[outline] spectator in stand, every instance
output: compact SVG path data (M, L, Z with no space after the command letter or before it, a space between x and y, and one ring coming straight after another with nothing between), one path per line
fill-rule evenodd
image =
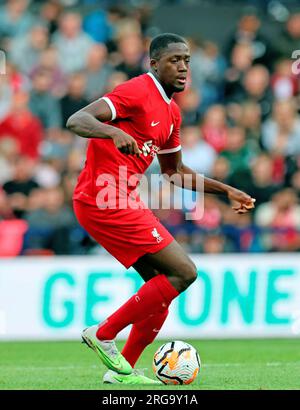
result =
M264 235L264 240L268 249L274 251L295 251L300 250L300 208L295 191L289 187L273 195L273 196L270 202L264 203L258 207L255 216L255 220L258 226L276 229L278 230L272 233Z
M230 65L225 72L225 76L224 97L226 102L235 102L240 101L241 97L243 94L243 82L245 74L252 65L253 61L253 51L251 47L248 43L241 43L234 46L231 53L230 60L231 64Z
M51 0L49 1L43 2L40 13L40 17L42 20L47 26L50 34L52 35L58 28L58 21L63 9L62 4L56 0Z
M71 149L74 144L74 135L65 129L58 129L56 132L51 134L51 137L44 141L42 145L41 150L43 160L50 164L50 166L54 168L54 170L60 174L64 171L67 158Z
M62 121L59 103L58 99L49 92L51 84L51 77L48 71L49 70L41 69L34 73L32 81L32 87L29 106L32 113L38 117L46 130L59 129L62 125Z
M282 185L277 183L274 179L275 162L269 154L262 153L252 160L249 166L251 166L250 171L246 169L231 176L230 183L235 183L239 189L247 189L248 195L255 194L256 202L256 207L265 202L269 201L272 195L282 188Z
M180 107L181 111L182 123L184 126L189 125L193 126L199 123L200 117L200 104L201 98L199 93L196 89L189 87L176 98L176 101Z
M221 156L217 156L212 168L211 174L210 176L214 179L218 180L223 183L228 184L229 179L230 167L229 163L226 158ZM227 202L228 201L227 200L224 196L225 202ZM222 201L223 197L220 197Z
M9 202L8 197L5 191L1 188L0 189L0 221L3 220L15 219L14 218L14 214Z
M53 45L57 48L59 56L59 63L64 72L68 74L85 69L89 52L94 42L91 37L82 30L81 23L81 16L77 13L73 13L69 12L62 15L59 21L59 29L53 34Z
M203 203L204 208L203 211L203 215L197 214L197 209L201 209L201 213L203 208L199 206L192 212L193 218L193 224L200 227L207 231L218 229L222 221L222 208L224 205L215 197L211 196L207 196L204 201L203 198L199 198L199 200L204 202ZM201 216L201 219L197 218L197 215Z
M34 180L35 180L41 188L51 188L55 187L59 185L61 181L61 173L56 170L54 166L50 163L52 162L45 159L43 159L36 165L33 176L34 176Z
M86 15L84 19L83 27L86 33L88 33L97 43L101 43L105 44L112 38L113 30L112 26L109 20L106 12L102 9L97 9Z
M293 175L291 179L291 186L297 194L298 198L298 201L300 201L300 169L293 174Z
M298 81L297 77L293 74L292 69L292 61L289 59L285 59L278 62L275 67L275 71L271 78L271 86L274 97L277 100L283 100L290 99L296 96L298 91Z
M142 32L141 26L140 22L123 7L121 5L117 5L109 8L108 13L108 18L110 23L112 27L112 41L108 41L108 48L113 47L112 52L118 45L119 40L123 37L130 37L133 35L141 36Z
M181 135L182 153L186 165L201 174L210 175L216 158L216 153L214 149L206 142L202 139L201 132L197 126L187 126L182 128Z
M34 24L34 17L28 10L29 0L8 0L5 5L0 7L0 30L1 48L9 49L9 40L13 38L18 36L22 36L26 34Z
M201 47L196 40L191 40L192 54L191 64L190 64L192 83L193 87L202 95L201 107L201 111L204 111L211 105L219 102L223 96L223 83L224 71L226 68L226 63L225 58L221 55L217 44L206 40Z
M184 215L181 209L175 208L176 200L173 195L174 189L166 181L162 186L162 188L157 190L152 190L150 194L151 196L151 205L153 209L154 214L161 220L163 224L169 227L176 227L184 223Z
M49 82L50 82L48 90L52 96L57 97L55 98L62 97L66 92L67 88L67 84L68 78L63 72L58 63L58 53L55 47L51 46L44 50L41 54L39 60L30 73L30 77L31 81L34 79L36 74L40 72L45 72L49 77Z
M196 126L187 126L182 128L181 134L182 154L186 165L200 174L210 175L216 156L215 150L202 138L200 129ZM199 195L194 192L186 190L182 190L175 186L174 191L174 196L176 200L180 200L183 205L183 211L189 212L193 209L196 200L199 200Z
M12 95L12 88L11 88L9 83L7 80L6 76L2 75L0 75L0 123L4 117L9 113L11 107Z
M86 77L84 73L78 72L79 73L74 73L69 77L69 81L67 93L60 101L62 121L63 121L63 128L65 128L66 123L69 117L77 111L86 106L89 102L85 97L86 81Z
M230 170L230 175L232 175L249 169L250 162L255 155L256 155L256 151L252 148L251 148L246 140L244 128L240 127L233 127L228 129L227 136L227 143L225 149L219 154L223 157L225 157L229 164Z
M74 189L77 182L78 177L84 164L85 159L83 155L83 150L78 149L74 148L68 153L67 163L64 171L62 177L62 186L64 190L65 196L65 202L71 206L72 206L72 198Z
M229 205L222 210L223 221L222 222L222 231L226 239L226 250L237 252L241 252L262 251L262 246L259 240L255 235L255 233L252 228L252 215L245 215L245 218L239 218L237 214L233 214Z
M268 67L271 67L275 54L270 42L260 30L261 25L261 21L258 16L257 10L253 8L248 8L243 11L243 14L238 22L237 27L234 32L230 37L227 43L225 54L229 60L232 50L236 44L247 44L251 46L253 53L253 60L255 64L262 64Z
M124 8L120 5L111 5L110 3L108 8L107 6L107 20L108 24L111 28L110 38L106 41L106 45L109 53L113 56L117 51L117 40L123 28L121 22L124 22L124 20L127 20L127 13ZM130 27L131 32L133 31L139 33L141 32L140 24L134 19L129 20L133 23ZM121 31L119 28L120 25Z
M263 120L270 114L272 107L272 103L273 99L271 91L269 85L270 79L268 70L264 66L260 65L255 65L249 69L245 75L243 84L244 88L243 94L238 102L243 102L247 100L258 103L260 105L261 113Z
M0 217L0 257L16 257L21 253L23 246L24 239L24 235L28 228L27 224L24 220L20 219L16 219L13 217L9 217L3 220L2 221ZM0 214L1 212L1 192L0 194Z
M277 37L275 43L278 55L284 58L290 59L294 51L299 49L300 39L300 12L294 13L296 14L291 14L285 26L282 31L281 35Z
M28 203L28 199L33 190L34 190L40 187L33 178L34 166L33 168L34 163L33 160L27 157L21 156L16 159L14 164L13 179L8 181L3 185L3 189L7 195L11 209L13 210L14 214L17 218L22 218L27 210Z
M220 105L215 105L210 107L205 114L202 127L201 127L204 140L208 142L218 153L225 149L227 142L227 134L226 113L224 107Z
M205 235L205 237L203 241L203 247L202 252L208 254L216 254L228 252L228 249L225 248L228 247L228 241L225 241L225 237L219 233L216 234L212 233L211 234Z
M0 123L0 139L3 138L9 137L15 140L18 145L18 151L20 155L26 155L36 160L39 156L39 147L43 137L43 129L40 120L29 110L29 93L24 90L16 91L13 97L11 109L9 113Z
M226 67L226 62L223 56L221 55L217 44L205 40L202 44L196 39L189 39L189 44L191 49L191 53L193 57L191 60L190 66L193 85L198 89L202 89L201 88L205 82L209 82L218 86L222 85L224 70Z
M6 74L0 78L3 79L4 83L7 83L9 87L11 94L11 95L20 90L29 89L30 85L30 83L27 77L21 73L15 65L11 63L11 62L8 58L6 61Z
M13 164L16 159L18 155L18 145L15 139L2 137L0 140L0 171L1 169L0 176L0 187L7 181L12 179L13 175Z
M94 44L89 53L87 62L87 66L84 72L86 77L86 81L85 96L88 101L93 101L100 97L104 94L107 83L113 71L112 67L107 61L107 50L105 45L101 44Z
M278 101L274 103L273 110L273 115L263 124L262 133L262 143L266 150L277 155L285 156L294 155L300 155L300 118L297 112L296 106L294 100L287 100L285 101Z
M250 150L258 151L261 147L261 130L262 126L261 121L261 110L260 105L254 102L248 101L242 105L241 110L241 115L238 122L238 126L244 127L246 135L246 140Z
M15 38L12 42L11 45L9 56L12 62L19 68L21 72L27 75L30 73L33 68L38 62L42 53L46 48L48 44L48 30L44 25L40 24L35 24L31 29L29 33L24 36Z
M129 35L122 35L118 42L118 47L121 59L121 62L115 67L117 71L120 71L125 73L129 79L139 75L143 74L144 70L142 66L143 55L144 51L141 36L134 33Z
M26 240L26 251L28 254L30 250L51 249L56 255L72 253L70 235L70 231L72 228L77 226L73 212L64 202L64 195L63 190L59 187L55 187L44 190L43 199L41 207L28 212L26 217L29 227Z

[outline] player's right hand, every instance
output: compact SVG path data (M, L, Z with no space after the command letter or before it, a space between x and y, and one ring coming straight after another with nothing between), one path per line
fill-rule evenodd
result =
M129 135L124 132L120 130L117 134L112 137L114 143L117 149L122 153L128 155L135 155L138 157L143 153L139 150L138 145L135 139Z
M228 197L233 203L232 209L236 212L234 213L242 214L248 212L255 207L255 201L257 200L244 192L232 187L229 187L228 192Z

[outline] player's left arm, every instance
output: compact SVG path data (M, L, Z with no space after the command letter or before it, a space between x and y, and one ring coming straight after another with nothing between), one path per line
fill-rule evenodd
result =
M160 166L162 173L168 177L172 177L171 183L177 186L195 191L199 191L203 189L205 193L228 195L226 196L234 203L233 208L236 213L245 213L254 208L255 199L244 192L221 182L204 176L197 173L185 165L183 164L181 150L175 152L158 155Z

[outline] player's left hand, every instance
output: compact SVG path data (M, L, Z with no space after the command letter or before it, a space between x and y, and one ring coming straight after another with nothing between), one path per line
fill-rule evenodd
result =
M255 202L256 200L249 195L244 192L232 187L228 190L228 197L233 203L232 209L236 212L234 213L242 214L248 212L255 207Z

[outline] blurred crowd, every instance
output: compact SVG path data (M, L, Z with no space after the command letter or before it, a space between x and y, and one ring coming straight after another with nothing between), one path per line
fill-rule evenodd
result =
M6 53L6 74L0 75L0 256L59 254L82 254L103 252L78 224L72 210L72 192L85 159L86 140L72 134L65 125L69 116L126 80L149 71L148 49L153 31L149 25L151 8L146 5L127 9L104 0L84 13L68 6L74 2L51 0L32 4L27 0L9 0L0 7L0 49ZM192 53L190 76L186 90L174 97L181 108L183 120L181 133L183 158L186 165L201 173L244 190L256 199L256 210L250 214L236 215L225 197L206 195L203 219L186 221L183 209L162 209L155 212L183 246L190 252L218 253L227 252L300 251L300 106L299 102L300 78L297 62L291 58L293 51L300 48L300 12L291 14L281 25L281 35L271 40L263 34L262 19L254 10L242 14L224 47L204 39L188 38ZM147 173L160 172L156 160Z

